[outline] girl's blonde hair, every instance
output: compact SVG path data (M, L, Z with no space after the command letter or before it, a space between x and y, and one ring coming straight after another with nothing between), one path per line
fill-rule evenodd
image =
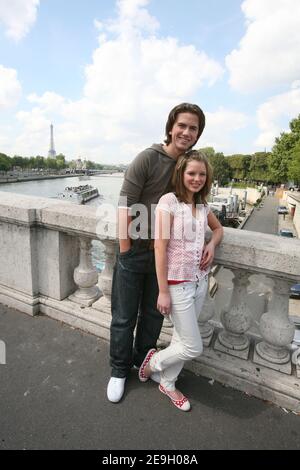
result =
M206 181L204 186L199 192L194 194L194 200L195 204L204 203L202 204L207 204L207 197L210 192L212 184L213 175L213 171L211 166L208 161L206 156L200 152L196 150L192 150L179 157L176 164L172 178L172 182L175 194L179 201L182 202L188 203L187 191L184 185L184 173L189 162L193 161L204 162L206 169Z

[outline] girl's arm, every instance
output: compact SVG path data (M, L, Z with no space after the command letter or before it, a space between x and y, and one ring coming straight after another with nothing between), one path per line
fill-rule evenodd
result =
M170 237L170 228L173 222L173 217L168 211L157 209L156 219L155 254L156 271L159 289L159 294L157 302L157 309L163 314L170 314L171 310L171 300L169 290L167 275L168 270L167 261L167 248Z
M208 225L212 231L212 236L210 241L205 246L203 251L202 258L200 264L200 270L206 270L210 266L213 261L214 256L215 248L221 241L223 236L223 228L221 224L215 215L211 211L208 215Z

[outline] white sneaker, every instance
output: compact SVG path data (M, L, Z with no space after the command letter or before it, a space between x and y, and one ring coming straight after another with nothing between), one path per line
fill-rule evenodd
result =
M107 397L110 402L116 403L120 401L124 393L125 386L125 382L126 378L121 378L111 377L108 384L107 389Z

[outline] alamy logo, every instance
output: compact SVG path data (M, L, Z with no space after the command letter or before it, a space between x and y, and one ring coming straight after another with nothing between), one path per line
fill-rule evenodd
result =
M6 363L6 346L4 342L5 341L0 340L0 365L5 365Z

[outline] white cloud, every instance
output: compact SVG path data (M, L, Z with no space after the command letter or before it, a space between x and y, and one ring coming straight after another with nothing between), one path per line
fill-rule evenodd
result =
M64 98L56 93L52 92L46 92L41 96L39 96L34 93L30 94L27 98L29 102L34 103L35 103L40 106L44 113L56 112L66 102L65 98Z
M118 15L117 19L107 21L106 26L107 30L116 34L122 37L133 37L137 34L142 37L144 31L153 34L159 29L159 24L155 17L151 16L144 7L149 3L149 0L118 0L117 3L118 11Z
M16 41L18 41L27 35L29 31L35 22L36 21L37 9L39 5L39 0L0 0L0 21L4 26L6 31L6 35Z
M254 91L280 85L289 85L294 80L298 79L300 75L300 63L299 59L300 43L300 0L245 0L242 5L242 9L246 18L246 24L247 30L239 45L238 49L233 50L226 58L226 64L230 73L229 83L234 89L244 92Z
M118 0L118 14L115 19L102 22L95 20L94 25L99 31L99 47L94 51L92 63L85 68L86 80L81 100L71 102L54 93L47 92L40 96L32 93L27 99L35 105L31 112L18 114L19 120L24 124L24 131L16 143L24 145L18 152L27 150L31 155L37 152L42 142L36 132L37 120L40 116L44 131L43 148L48 137L50 120L54 122L56 149L60 152L66 152L69 158L79 155L84 155L96 161L118 162L130 161L134 156L133 149L142 149L163 137L163 132L167 115L171 108L180 102L191 100L203 85L211 86L223 75L223 69L217 62L191 45L181 45L176 38L158 36L159 23L145 8L149 0ZM34 139L29 138L33 131Z
M0 64L0 109L7 109L14 106L18 103L21 95L21 85L17 78L17 74L16 70L10 68L6 68Z
M197 145L202 148L205 147L213 147L216 151L220 151L225 153L234 153L235 151L234 133L243 128L248 124L249 120L248 116L243 113L220 107L217 111L204 113L206 114L206 126L202 137Z
M274 96L260 106L257 112L257 117L258 125L261 131L261 132L255 142L258 147L263 147L270 148L274 145L276 136L277 138L283 130L282 120L284 119L287 132L289 130L288 125L290 120L298 116L300 109L300 84L299 81L293 83L290 91Z

